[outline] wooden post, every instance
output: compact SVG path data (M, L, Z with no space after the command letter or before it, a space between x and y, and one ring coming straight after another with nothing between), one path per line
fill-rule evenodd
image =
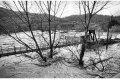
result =
M3 55L3 53L2 46L1 47L1 51Z
M21 45L20 47L20 52L21 50Z
M16 49L14 44L14 51L16 54Z
M26 51L28 51L28 47L26 47Z

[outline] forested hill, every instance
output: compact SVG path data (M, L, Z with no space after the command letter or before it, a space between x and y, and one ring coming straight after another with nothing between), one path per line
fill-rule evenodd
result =
M98 14L94 16L91 21L91 24L97 25L102 29L100 30L106 31L107 29L108 21L110 20L111 16L105 15L98 15ZM84 15L71 15L73 16L69 16L64 18L63 17L61 23L67 23L65 22L69 23L73 22L77 22L81 24L80 22L82 21L80 20L81 18L84 22ZM112 27L111 30L113 32L120 32L120 25L116 25ZM120 23L120 16L116 16L114 17L112 18Z
M17 24L21 26L23 30L24 29L26 31L28 31L28 26L27 28L25 23L22 22L25 21L25 17L24 19L25 13L21 12L22 13L15 11L17 12L14 12L10 10L0 7L0 24L6 29L10 32L13 32L14 29L16 29L16 32L22 31L21 28L17 27L14 26L18 26L17 25ZM79 19L84 19L84 15L73 15L72 16L64 17L66 18L61 18L55 17L56 20L57 20L57 24L59 22L60 25L66 27L71 27L75 21L75 23L78 23L75 28L73 27L72 29L79 28L80 26L80 29L78 29L83 31L83 27L80 21L82 21ZM32 29L35 30L41 29L40 25L41 25L41 21L43 21L45 22L42 22L42 24L44 27L45 28L46 28L48 23L46 22L47 20L48 15L46 14L41 14L29 13L29 15L31 22L33 26ZM108 22L110 18L110 16L104 15L96 15L92 18L91 23L93 24L97 24L102 30L106 31L106 22ZM112 31L115 32L120 32L119 28L120 28L119 26L115 26ZM117 17L113 17L119 22L120 22L120 16L115 16ZM1 27L0 29L0 33L2 33L3 29ZM64 28L58 28L62 30L62 29L66 29ZM51 18L53 18L54 16L51 15ZM23 20L23 21L20 19L21 17ZM12 27L16 27L14 28ZM70 28L69 30L71 30Z

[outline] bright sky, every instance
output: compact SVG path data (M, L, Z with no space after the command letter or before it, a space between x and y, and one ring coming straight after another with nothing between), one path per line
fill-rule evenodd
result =
M108 5L106 9L104 9L97 14L108 15L116 15L114 16L120 15L120 1L113 1L111 2L115 4L109 4L109 7ZM71 1L73 2L69 1L67 6L66 7L66 8L63 14L63 17L73 15L78 15L79 14L79 10L77 4L76 6L75 2Z
M79 9L77 5L74 3L77 3L77 1L64 1L63 4L63 6L62 4L60 10L59 8L59 13L57 14L58 18L61 14L63 9L63 7L65 4L67 2L67 4L61 17L66 17L72 15L79 15ZM113 3L108 5L110 6L107 6L107 9L105 9L98 13L98 14L107 15L116 15L114 16L119 15L120 15L120 1L114 1L110 2ZM34 1L32 1L33 3L32 4L32 8L30 3L29 5L30 9L29 8L29 12L34 13L39 13L39 11ZM13 8L14 10L15 8L15 6L12 1L8 1L11 5ZM20 8L19 4L17 2L18 7Z

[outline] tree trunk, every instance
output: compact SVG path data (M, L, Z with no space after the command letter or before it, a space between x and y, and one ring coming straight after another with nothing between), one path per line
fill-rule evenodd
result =
M109 27L108 25L107 32L107 40L106 43L107 41L106 47L106 51L108 49L109 37Z
M83 59L85 50L86 49L85 46L87 38L87 30L85 33L85 36L82 36L81 40L82 38L82 42L81 51L79 58L80 56L79 64L82 68L84 64L84 63Z
M48 6L49 6L48 14L49 12L48 24L49 22L49 36L50 48L50 56L48 57L53 58L53 46L51 34L51 14L50 16L51 12L50 14L51 8L51 2L52 4L51 0Z
M80 66L83 67L84 63L83 59L85 50L85 44L83 43L81 47L81 50L79 63Z
M50 46L50 56L48 57L53 58L53 46Z

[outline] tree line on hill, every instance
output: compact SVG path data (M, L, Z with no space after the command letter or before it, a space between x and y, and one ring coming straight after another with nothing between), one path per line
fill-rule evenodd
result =
M0 23L1 25L5 25L5 27L10 33L14 32L14 29L16 29L16 32L21 32L23 28L24 30L25 31L29 31L29 30L23 22L10 10L0 7ZM80 23L80 19L83 19L84 21L84 14L82 15L73 15L63 18L55 17L56 21L56 23L55 22L51 24L53 26L52 28L53 30L55 25L56 26L57 23L58 28L57 26L57 30L75 30L84 31L84 28L82 24ZM41 14L29 13L30 18L32 26L32 29L35 30L41 30L46 31L48 30L48 26L47 19L45 18L44 17L45 14ZM107 27L106 27L111 16L105 15L96 15L92 18L91 23L99 25L99 27L100 27L102 31L107 31ZM112 27L111 31L114 32L120 32L120 28L119 30L120 27L116 25L117 26ZM16 14L20 16L19 17L23 18L24 21L23 15L24 17L24 12L22 15L18 12L16 10ZM114 17L119 23L120 21L120 16L116 16ZM20 24L22 27L22 28L16 27L16 24ZM0 28L0 34L3 34L2 28ZM44 20L41 21L40 17L43 17L44 19ZM17 23L16 23L12 20L14 19ZM43 27L40 27L42 23ZM51 17L53 17L52 14Z

